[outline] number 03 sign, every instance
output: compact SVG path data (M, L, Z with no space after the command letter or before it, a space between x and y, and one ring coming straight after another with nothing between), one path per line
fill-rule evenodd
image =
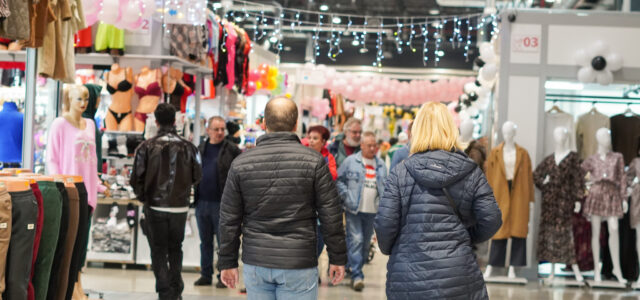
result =
M533 34L528 34L524 35L515 35L512 41L512 50L515 52L527 52L536 53L540 51L540 36Z

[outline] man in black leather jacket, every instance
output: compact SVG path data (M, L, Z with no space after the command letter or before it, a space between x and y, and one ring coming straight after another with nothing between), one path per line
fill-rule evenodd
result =
M175 109L169 104L162 103L158 105L154 114L159 129L157 136L142 143L136 151L134 164L130 182L139 200L144 203L144 211L146 218L146 230L151 252L152 266L156 280L156 290L161 300L180 300L184 285L181 275L182 263L182 245L192 186L201 179L201 162L197 148L189 142L178 136L174 127L175 119Z
M249 299L275 299L281 297L301 300L316 299L318 282L316 237L317 219L321 220L324 237L329 255L330 278L335 285L343 279L346 256L345 233L342 221L343 208L325 159L316 151L303 146L295 133L298 115L295 103L287 98L277 98L268 102L265 111L265 122L268 133L257 140L257 147L238 156L232 164L223 194L220 215L220 226L221 242L218 265L223 283L233 289L238 282L238 253L242 234L243 249L242 254L244 278Z

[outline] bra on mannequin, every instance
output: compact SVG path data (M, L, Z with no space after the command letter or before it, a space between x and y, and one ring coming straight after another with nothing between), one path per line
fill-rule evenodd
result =
M158 96L158 97L162 96L162 90L158 82L152 82L145 88L144 88L137 86L135 87L135 91L139 98L141 98L145 96Z

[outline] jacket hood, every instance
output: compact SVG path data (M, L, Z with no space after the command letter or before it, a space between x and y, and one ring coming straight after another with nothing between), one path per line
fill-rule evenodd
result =
M429 188L441 188L449 186L459 181L469 175L478 166L462 152L451 152L440 150L414 154L405 161L405 165L409 173L416 181L420 185Z

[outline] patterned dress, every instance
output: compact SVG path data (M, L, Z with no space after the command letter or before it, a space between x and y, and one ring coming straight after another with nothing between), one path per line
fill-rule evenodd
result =
M553 154L547 157L543 161L536 169L533 175L535 184L542 192L542 202L541 219L539 227L537 254L538 260L554 263L576 264L576 253L574 245L572 216L575 203L581 200L584 188L584 174L581 170L579 155L575 152L571 152L557 165ZM548 175L549 181L544 183Z
M603 160L599 154L592 155L582 163L582 168L584 172L590 174L590 180L592 183L584 205L583 214L587 216L616 217L623 218L622 202L625 198L627 186L626 176L624 170L624 160L622 154L615 152L609 152Z
M630 164L627 173L627 182L632 188L631 200L630 205L630 224L632 228L634 228L640 225L640 183L633 183L634 177L640 177L640 158L635 158Z

